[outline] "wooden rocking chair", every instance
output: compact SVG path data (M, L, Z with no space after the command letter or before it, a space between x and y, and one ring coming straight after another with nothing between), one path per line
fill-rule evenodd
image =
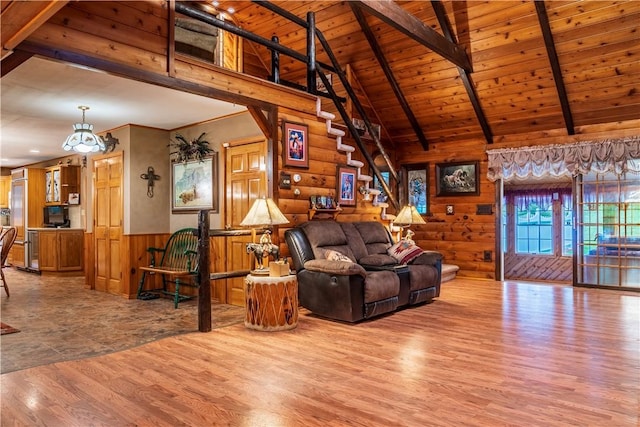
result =
M0 252L0 274L2 282L2 286L4 287L7 297L11 296L10 295L10 291L3 272L9 252L16 239L17 234L17 230L14 226L6 229L0 235L0 243L1 247Z

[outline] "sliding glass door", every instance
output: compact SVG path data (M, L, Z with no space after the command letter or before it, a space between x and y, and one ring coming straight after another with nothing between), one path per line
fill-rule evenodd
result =
M576 179L576 224L576 272L575 283L579 285L636 289L640 288L640 176L628 173L622 175L590 173Z

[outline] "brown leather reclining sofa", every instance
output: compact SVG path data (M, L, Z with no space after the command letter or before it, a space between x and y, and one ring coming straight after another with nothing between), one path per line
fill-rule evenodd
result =
M415 247L417 255L404 265L388 251L394 244L387 229L380 222L369 222L309 221L285 232L285 237L298 279L300 304L315 314L332 319L349 322L355 322L391 312L401 307L429 302L440 294L442 255L437 252L423 251Z

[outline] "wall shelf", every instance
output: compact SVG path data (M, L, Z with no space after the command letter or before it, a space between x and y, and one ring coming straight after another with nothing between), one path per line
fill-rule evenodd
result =
M331 219L335 220L339 214L342 210L341 208L327 209L320 209L312 208L308 210L309 221L315 218L318 219Z

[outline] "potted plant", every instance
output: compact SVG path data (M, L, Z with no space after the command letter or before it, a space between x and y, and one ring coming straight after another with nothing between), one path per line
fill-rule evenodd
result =
M201 162L213 152L214 150L209 147L209 142L204 139L205 133L204 131L199 137L190 141L186 139L183 135L176 133L176 141L171 142L168 146L176 148L176 151L171 152L171 154L176 156L175 161L184 163L191 160L197 160Z

